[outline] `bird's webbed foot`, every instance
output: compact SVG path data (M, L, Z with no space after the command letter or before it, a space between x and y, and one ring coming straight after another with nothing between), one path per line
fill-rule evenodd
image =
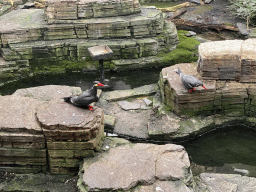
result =
M93 111L93 106L89 105L87 106L90 111Z
M191 88L190 90L189 88L189 93L193 93L191 92L195 91L195 88Z

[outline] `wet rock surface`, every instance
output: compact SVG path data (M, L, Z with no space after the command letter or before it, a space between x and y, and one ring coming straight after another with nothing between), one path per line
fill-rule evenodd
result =
M143 144L135 144L133 145L126 145L110 149L107 154L102 154L95 159L85 160L82 166L80 177L80 184L79 188L81 191L90 190L129 190L139 185L152 185L157 181L166 180L170 182L164 184L168 186L173 185L172 180L180 181L180 186L177 186L177 189L183 185L187 188L182 182L186 183L190 180L191 176L189 169L190 164L187 154L182 146L170 144L165 145Z

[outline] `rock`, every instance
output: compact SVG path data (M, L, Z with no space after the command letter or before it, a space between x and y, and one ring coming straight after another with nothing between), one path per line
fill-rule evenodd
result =
M192 3L196 3L195 4L201 5L201 4L200 0L188 0Z
M198 35L196 33L192 31L188 31L189 33L184 34L188 37L195 36Z
M12 95L17 96L31 97L33 98L45 101L50 101L50 100L58 98L58 99L62 98L66 96L74 95L78 95L82 93L82 91L80 87L75 87L56 85L47 85L43 86L29 88L21 89L16 90L14 94Z
M28 191L32 192L45 191L66 192L76 192L76 180L78 180L74 177L72 178L68 175L53 175L40 173L38 174L26 174L22 173L24 174L15 175L13 179L11 181L7 182L2 182L0 186L0 191Z
M115 126L116 120L117 119L113 116L108 115L104 115L104 118L105 128L113 130Z
M206 4L210 4L213 0L204 0L205 5Z
M103 110L97 107L92 111L85 109L80 108L65 102L59 99L55 99L40 106L37 110L36 116L41 125L46 139L48 151L48 156L49 160L50 170L52 174L76 174L78 170L79 165L79 161L83 158L90 157L94 156L96 151L99 151L102 145L102 140L104 137L104 119Z
M150 138L152 138L160 140L170 140L170 137L179 131L180 125L178 124L179 120L177 119L171 118L170 116L166 115L161 115L163 116L156 117L152 117L149 122L148 125L148 133Z
M241 62L240 64L241 49L243 41L241 40L228 40L224 41L220 41L201 43L199 46L198 50L199 54L198 66L198 70L203 79L208 79L232 80L240 80Z
M35 7L35 3L28 2L24 4L22 8L23 9L27 9L34 8Z
M135 103L134 105L133 103L126 101L119 101L118 104L123 108L121 109L128 110L136 110L140 108L141 106L140 105Z
M163 180L169 180L165 184L166 188L169 185L174 186L173 180L180 181L180 183L177 187L181 187L180 184L184 181L190 180L191 174L189 170L190 165L187 153L182 146L170 144L164 145L142 144L136 144L132 146L126 145L110 149L107 154L103 154L99 157L92 159L84 159L78 186L81 191L89 190L128 190L140 184L145 186L155 184L156 179ZM162 182L160 186L164 188L164 184ZM158 187L159 183L156 183L156 187ZM96 160L100 158L100 162Z
M35 115L37 107L43 103L42 101L39 101L33 98L26 97L12 96L0 96L0 142L1 146L0 151L0 171L8 172L25 173L36 173L46 171L47 161L45 139L41 127L37 120Z
M146 98L143 98L144 103L148 106L150 106L154 103L152 101Z
M243 35L249 35L249 31L248 33L246 24L241 23L237 23L237 28L238 26L239 32Z
M256 52L256 40L254 39L248 39L243 42L241 50L241 77L240 82L256 82L255 73L255 69L254 67L256 63L256 56L255 58Z
M223 174L207 173L204 173L200 174L200 182L198 186L196 191L206 191L204 190L211 191L219 191L221 188L221 191L237 191L238 189L241 191L255 191L256 189L256 178L252 177L243 176L235 174Z
M156 84L150 84L152 85L147 85L140 87L129 90L121 90L105 92L102 95L102 99L104 99L108 101L114 101L123 100L132 97L145 96L150 95L156 92L158 88L158 85Z

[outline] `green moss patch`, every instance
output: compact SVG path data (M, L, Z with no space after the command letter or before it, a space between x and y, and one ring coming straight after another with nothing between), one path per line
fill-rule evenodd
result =
M200 43L200 42L196 40L189 37L185 37L187 36L183 35L187 33L187 31L181 30L178 31L179 43L176 49L171 52L167 53L166 54L167 51L162 52L157 55L160 57L162 57L162 62L166 64L173 65L179 63L189 63L197 61L198 57L196 54L198 52L197 48Z

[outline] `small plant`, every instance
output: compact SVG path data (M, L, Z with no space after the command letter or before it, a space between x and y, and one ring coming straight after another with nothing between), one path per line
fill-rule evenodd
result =
M247 20L247 29L249 29L249 27L250 19L251 19L255 16L256 12L256 1L254 0L228 0L232 3L231 5L227 7L233 15L238 16Z

